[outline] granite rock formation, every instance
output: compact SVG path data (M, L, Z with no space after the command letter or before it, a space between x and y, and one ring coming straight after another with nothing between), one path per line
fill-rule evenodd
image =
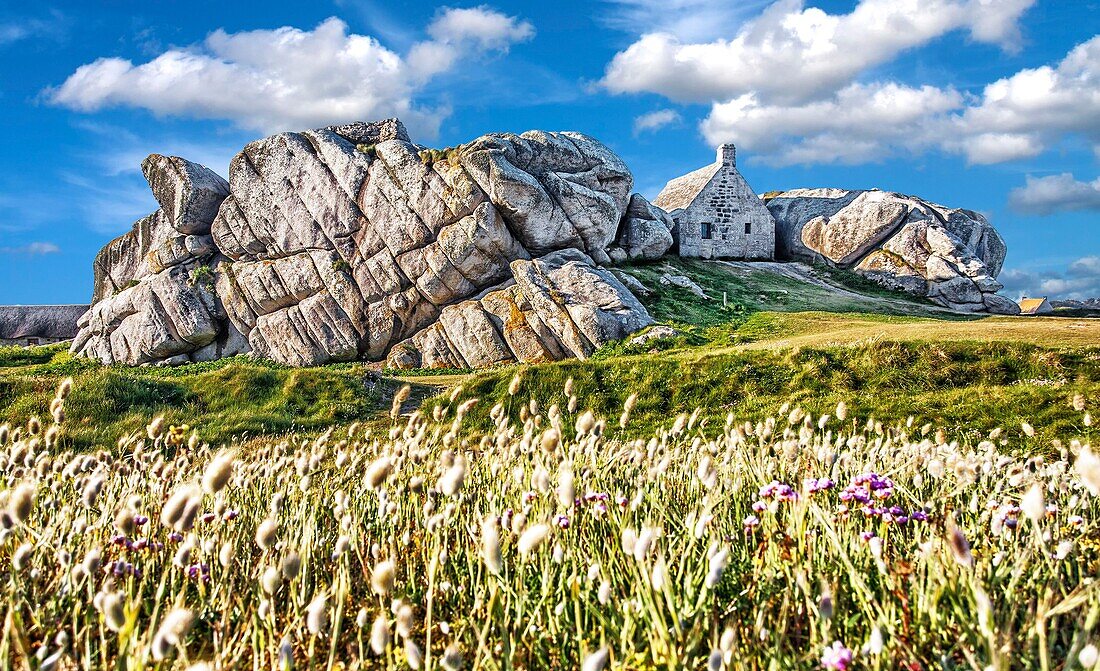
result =
M248 350L247 344L226 320L225 310L214 290L214 276L225 260L218 251L210 234L211 224L230 189L226 181L207 168L178 157L169 157L153 154L144 161L141 168L161 208L135 223L132 230L108 244L97 256L94 265L93 306L78 320L78 331L71 348L74 354L92 357L106 363L140 364L163 361L170 363L211 360Z
M413 145L400 121L395 119L279 134L251 143L231 161L228 184L205 168L178 158L150 156L142 167L161 208L97 256L95 303L83 320L72 351L112 363L136 364L204 360L248 351L292 366L358 359L383 360L400 344L389 360L395 366L480 366L498 362L548 360L580 355L651 323L649 315L627 288L600 266L615 256L655 259L671 246L667 215L631 192L633 179L624 162L598 141L577 133L490 134L444 152Z
M1018 314L1016 303L995 293L1004 287L996 280L1007 252L1003 239L981 214L968 210L947 208L915 197L884 191L850 191L838 189L798 189L774 195L765 201L776 220L776 257L785 260L822 261L857 272L889 288L925 297L938 304L958 311Z
M510 265L513 279L475 299L446 306L432 325L394 347L387 358L391 368L464 368L521 362L536 363L573 357L585 358L601 345L624 337L653 323L648 313L628 289L608 270L596 267L587 254L568 247L533 260L516 260Z

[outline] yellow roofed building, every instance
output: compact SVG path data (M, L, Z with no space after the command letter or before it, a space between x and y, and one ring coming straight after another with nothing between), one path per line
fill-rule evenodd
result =
M1040 298L1024 298L1019 301L1020 311L1020 315L1037 315L1052 314L1054 311L1046 297Z

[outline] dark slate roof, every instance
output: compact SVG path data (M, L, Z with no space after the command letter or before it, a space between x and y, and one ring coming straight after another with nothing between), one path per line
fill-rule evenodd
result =
M27 338L70 339L77 334L77 320L89 309L89 305L42 305L32 306L10 305L0 307L0 340L17 340Z

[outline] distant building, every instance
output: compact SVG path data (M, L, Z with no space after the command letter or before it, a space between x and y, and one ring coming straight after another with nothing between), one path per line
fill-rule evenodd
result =
M51 344L71 340L77 334L77 321L89 309L89 305L57 305L31 306L12 305L0 307L0 347L5 345L32 346Z
M736 168L736 150L733 144L725 144L718 148L715 163L670 181L653 203L668 212L676 223L674 233L680 256L689 257L769 260L775 257L775 219Z
M1024 298L1019 301L1020 311L1020 315L1038 315L1051 314L1055 311L1046 297L1040 298Z

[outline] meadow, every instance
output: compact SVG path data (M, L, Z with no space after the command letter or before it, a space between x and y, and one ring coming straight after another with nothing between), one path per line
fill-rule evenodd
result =
M67 402L77 391L66 379L50 402L52 416L0 428L0 468L8 488L0 494L5 614L0 649L3 668L512 669L927 669L1092 668L1097 659L1100 457L1092 452L1094 399L1066 397L1078 437L1043 445L1031 425L1001 426L974 443L912 420L888 424L854 413L842 402L822 415L788 404L758 422L710 421L698 411L670 415L645 437L613 441L607 434L632 423L637 398L630 396L612 417L598 416L570 379L546 405L531 399L525 378L517 374L500 397L476 397L458 386L428 412L401 413L409 388L396 392L385 428L362 427L241 445L209 446L198 433L158 419L94 452L66 449ZM483 406L495 423L486 433L467 427L468 414Z
M1100 551L1100 457L1092 451L1100 392L1100 320L975 318L946 314L921 302L882 296L847 275L798 276L680 260L668 268L690 273L712 300L660 286L661 266L627 268L653 290L642 299L657 319L677 332L644 344L611 344L587 360L473 371L387 371L363 362L297 370L246 357L169 369L107 367L71 357L62 346L0 350L0 568L4 578L0 668L5 669L702 669L1077 669L1097 666Z

